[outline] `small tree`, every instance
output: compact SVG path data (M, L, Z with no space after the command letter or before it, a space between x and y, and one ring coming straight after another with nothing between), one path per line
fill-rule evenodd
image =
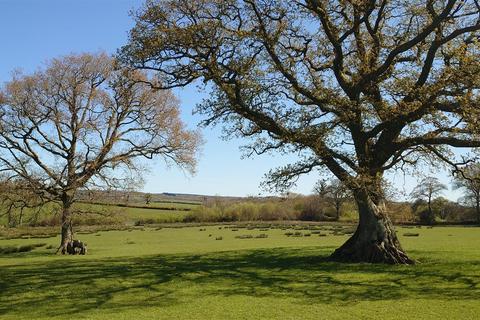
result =
M146 205L149 205L151 202L152 198L152 194L148 193L144 195L144 197Z
M434 213L434 215L437 214L442 220L446 220L449 215L451 216L451 202L447 199L441 196L438 197L432 201L432 209Z
M324 199L328 201L335 209L335 219L339 221L342 206L345 202L350 196L350 193L347 187L342 182L337 179L333 179L327 184L323 179L317 182L314 188L314 192Z
M480 224L480 164L476 163L467 166L457 173L455 177L453 187L456 189L462 189L465 191L465 195L462 200L469 205L473 206L476 211L477 222Z
M428 208L428 214L426 218L426 223L433 224L435 221L435 216L434 212L432 208L432 202L436 197L442 193L442 191L447 189L447 186L441 183L437 178L433 177L424 177L418 184L411 193L411 197L414 199L420 199L426 201Z
M199 138L197 132L187 131L179 118L178 102L171 92L154 90L145 82L152 82L145 73L118 68L115 61L104 54L82 54L63 57L49 61L45 68L31 75L16 74L0 92L0 167L10 178L15 177L25 182L31 190L45 198L60 203L62 207L60 248L63 254L73 236L71 232L72 206L76 200L77 189L91 185L100 186L116 186L141 176L139 159L160 156L191 172L194 170Z

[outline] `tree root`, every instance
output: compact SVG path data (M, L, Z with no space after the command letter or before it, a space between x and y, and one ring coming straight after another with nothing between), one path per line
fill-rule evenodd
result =
M400 264L408 265L412 265L416 263L413 259L409 258L403 250L394 245L383 242L379 243L374 242L372 243L361 243L353 241L348 241L341 247L335 250L335 251L329 258L330 261L349 263L357 263L361 262L370 263Z

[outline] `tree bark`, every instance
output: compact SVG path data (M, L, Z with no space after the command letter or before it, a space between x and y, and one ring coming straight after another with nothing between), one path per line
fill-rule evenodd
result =
M20 211L19 216L18 224L20 227L23 223L23 216L24 212L23 207Z
M355 199L357 203L359 212L359 223L356 232L339 248L330 256L331 260L339 262L351 262L355 263L359 262L397 264L415 264L414 260L410 259L402 248L396 234L393 226L387 214L384 200L374 201L367 191L364 190L355 192Z
M71 226L71 208L72 204L71 201L65 200L62 203L63 207L62 214L61 237L61 241L60 246L59 248L62 254L66 254L67 252L67 246L69 242L73 240L73 236Z
M432 196L430 195L428 199L428 224L433 225L435 221L435 219L433 211L431 204L432 200Z
M7 224L9 228L15 227L14 219L12 211L13 211L13 204L11 204L8 209L7 214Z
M476 201L476 209L477 219L477 223L480 224L480 198L477 198Z

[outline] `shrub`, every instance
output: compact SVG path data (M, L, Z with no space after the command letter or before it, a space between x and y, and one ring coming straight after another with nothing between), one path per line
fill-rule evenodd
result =
M325 216L324 209L325 205L322 203L318 197L309 197L305 199L303 204L301 207L301 211L298 217L299 220L306 221L318 221L325 220Z
M430 224L434 223L434 217L431 216L429 211L427 210L429 209L427 209L420 211L418 214L418 219L420 223L425 224Z
M227 222L222 216L222 212L219 207L213 207L197 206L194 210L190 211L183 219L184 222Z
M256 202L250 201L231 203L223 203L219 201L215 201L204 206L199 206L185 216L183 222L224 222L247 221L264 221L287 220L291 220L296 219L298 214L290 203L289 204L278 201ZM253 229L255 227L249 226Z
M259 219L259 208L256 204L249 202L245 202L243 203L237 203L230 206L225 209L225 215L224 213L225 218L229 221L254 221Z
M263 221L286 220L292 220L296 218L294 211L286 205L282 205L279 203L268 202L261 205L259 215L259 219Z

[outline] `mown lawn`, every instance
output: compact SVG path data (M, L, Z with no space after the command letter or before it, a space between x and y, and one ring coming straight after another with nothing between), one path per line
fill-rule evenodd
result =
M403 246L421 263L415 266L395 266L360 264L339 264L326 261L328 254L347 239L347 235L332 235L331 230L323 229L327 236L321 237L309 230L300 231L311 235L307 237L288 237L284 235L288 230L271 229L267 231L240 229L236 232L223 226L200 227L127 230L78 235L80 239L88 242L90 253L86 256L52 256L53 249L39 248L27 253L0 255L0 319L477 319L480 312L480 228L444 227L414 229L398 228ZM40 243L57 245L58 238L0 240L0 247ZM267 233L268 238L239 239L234 236L250 234L254 236ZM406 232L420 233L420 237L403 237Z

